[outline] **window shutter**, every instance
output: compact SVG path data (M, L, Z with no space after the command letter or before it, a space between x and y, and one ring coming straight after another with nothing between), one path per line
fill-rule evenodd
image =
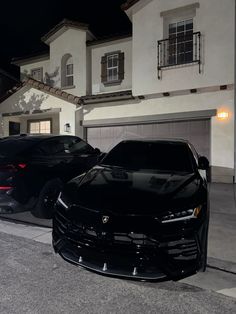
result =
M107 57L105 56L104 55L101 59L101 80L102 84L103 82L107 82Z
M118 76L119 80L123 80L124 78L124 56L125 58L124 53L119 53L119 69Z

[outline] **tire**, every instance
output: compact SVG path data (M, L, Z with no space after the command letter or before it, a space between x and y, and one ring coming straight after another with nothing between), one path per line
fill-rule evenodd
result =
M202 250L202 257L200 263L200 271L205 273L207 265L207 260L208 242L208 237L209 221L209 217L208 215L207 221L204 225L203 228L201 238L202 236L202 241L203 245Z
M40 218L46 219L50 219L53 217L54 211L54 205L61 190L63 185L60 179L54 179L49 181L43 186L43 187L39 194L38 200L34 208L31 212L35 217Z

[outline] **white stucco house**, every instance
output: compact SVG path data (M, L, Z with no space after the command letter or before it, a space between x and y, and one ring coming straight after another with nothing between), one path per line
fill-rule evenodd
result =
M49 53L32 57L15 60L15 64L20 67L23 82L0 101L0 112L2 116L1 135L9 135L9 122L20 123L20 132L45 132L65 134L69 132L83 137L94 146L106 152L123 138L142 138L173 137L189 139L200 153L210 159L212 180L220 182L233 182L235 177L234 98L234 65L235 43L234 34L235 12L235 0L200 0L196 2L189 0L128 0L123 4L122 9L132 22L132 34L99 40L89 31L88 25L66 20L57 25L41 39L49 46Z

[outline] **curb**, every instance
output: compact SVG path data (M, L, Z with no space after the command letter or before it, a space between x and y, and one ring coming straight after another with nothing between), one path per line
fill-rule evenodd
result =
M222 260L216 258L210 257L208 257L208 261L207 266L209 268L214 269L225 272L230 273L234 275L236 275L236 264L235 262Z

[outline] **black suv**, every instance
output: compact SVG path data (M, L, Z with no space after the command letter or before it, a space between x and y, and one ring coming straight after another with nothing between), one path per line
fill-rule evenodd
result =
M144 280L155 280L165 278L179 278L193 274L200 269L204 271L206 266L207 250L207 241L209 217L208 191L205 171L209 165L208 160L198 155L191 144L182 140L156 140L150 141L144 140L122 141L108 153L99 164L86 173L75 178L66 184L58 198L53 224L53 247L65 260L102 274Z
M87 171L97 163L100 155L99 149L95 149L78 137L74 136L31 135L21 135L17 136L9 136L0 140L0 213L13 213L30 210L36 217L45 218L52 218L53 206L64 183L75 176Z

